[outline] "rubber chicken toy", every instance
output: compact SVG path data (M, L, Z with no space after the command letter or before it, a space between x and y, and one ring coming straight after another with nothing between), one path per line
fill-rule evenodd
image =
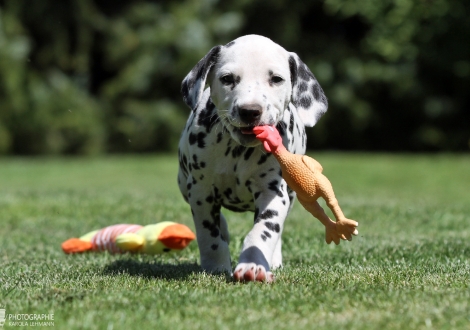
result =
M256 138L263 142L263 145L267 152L271 152L279 162L282 172L282 176L290 188L296 192L299 201L303 206L307 210L325 226L326 233L325 240L329 245L332 241L336 244L340 244L340 239L347 240L352 240L352 235L358 235L357 227L359 223L345 217L339 205L330 182L322 173L323 168L316 160L304 155L291 154L283 145L281 136L274 126L258 126L253 128ZM324 211L317 201L320 196L324 199L336 218L336 222L332 221Z
M187 226L167 221L145 226L126 224L120 224L106 227L86 234L79 238L72 238L62 243L62 250L67 254L89 251L107 251L111 253L123 253L127 252L148 254L153 255L174 250L183 250L190 242L196 238L194 234Z

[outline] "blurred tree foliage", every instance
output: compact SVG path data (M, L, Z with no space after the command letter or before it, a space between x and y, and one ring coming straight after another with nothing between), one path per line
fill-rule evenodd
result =
M315 128L309 130L309 146L318 149L409 151L462 151L470 148L470 3L466 0L327 0L323 1L281 0L225 0L146 1L140 0L68 0L54 1L0 0L0 154L94 154L102 152L145 152L174 150L189 111L183 103L179 92L181 79L213 45L224 44L240 35L254 33L269 37L291 51L297 52L313 71L329 98L329 111Z

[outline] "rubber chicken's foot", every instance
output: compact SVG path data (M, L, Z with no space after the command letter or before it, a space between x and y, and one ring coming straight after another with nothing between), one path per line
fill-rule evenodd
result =
M352 235L357 235L358 233L357 226L360 225L356 221L349 219L345 218L334 222L330 220L329 223L325 225L325 239L328 245L333 241L337 246L340 242L340 239L352 241Z

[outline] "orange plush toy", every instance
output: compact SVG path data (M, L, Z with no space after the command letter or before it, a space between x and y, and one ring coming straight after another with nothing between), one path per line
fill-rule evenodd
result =
M358 235L358 222L346 218L341 210L335 197L331 183L322 173L323 167L315 160L307 156L294 154L290 153L282 144L282 139L277 130L274 126L260 126L252 128L258 139L263 142L264 147L267 152L272 152L280 164L282 171L282 176L290 188L296 192L300 203L316 218L322 222L326 230L326 241L329 245L332 241L336 244L340 244L340 239L346 240L352 240L352 235ZM336 218L336 222L332 221L326 214L317 201L320 196L324 199Z

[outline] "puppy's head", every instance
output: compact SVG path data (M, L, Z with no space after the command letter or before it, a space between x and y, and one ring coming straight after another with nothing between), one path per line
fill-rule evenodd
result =
M224 46L216 46L193 68L183 81L182 90L185 102L193 109L197 107L206 84L210 86L211 98L217 109L218 115L222 123L230 133L233 139L244 146L254 146L260 143L255 137L252 130L253 126L268 125L276 125L282 120L284 113L291 102L295 106L299 115L305 126L313 126L327 109L327 100L322 89L308 68L295 53L291 53L269 39L261 36L249 35L237 39Z

